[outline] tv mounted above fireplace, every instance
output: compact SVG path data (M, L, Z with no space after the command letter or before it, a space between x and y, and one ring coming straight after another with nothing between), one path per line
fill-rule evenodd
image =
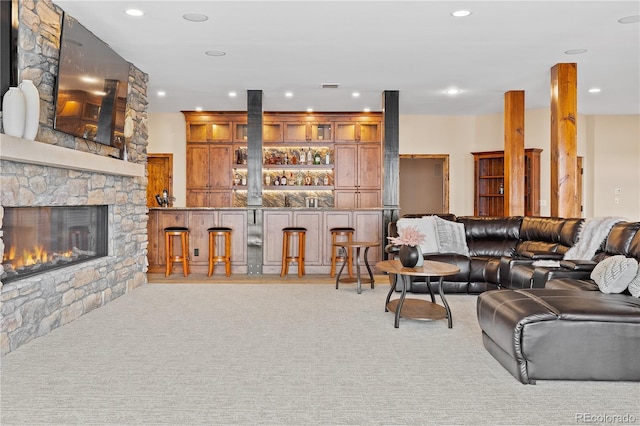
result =
M72 17L64 12L61 37L59 65L56 85L54 129L103 144L118 147L124 140L124 126L129 70L130 64L117 54L105 43L88 30Z

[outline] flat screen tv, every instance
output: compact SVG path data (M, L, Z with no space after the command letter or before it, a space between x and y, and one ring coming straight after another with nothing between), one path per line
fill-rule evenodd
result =
M105 43L88 30L72 17L64 12L61 37L59 67L56 83L55 114L54 128L59 131L99 143L118 147L124 140L124 124L129 70L130 64L117 54Z

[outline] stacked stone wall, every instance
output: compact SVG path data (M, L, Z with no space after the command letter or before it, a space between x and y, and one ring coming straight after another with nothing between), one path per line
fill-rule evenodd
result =
M130 177L80 171L0 160L0 227L4 213L4 207L80 205L109 205L109 251L108 256L12 282L1 286L0 352L5 354L36 338L72 321L145 283L147 267L147 238L146 177ZM19 2L18 64L20 80L31 79L38 89L41 101L40 126L35 140L101 156L119 155L118 149L61 133L53 129L55 77L57 73L62 15L63 11L49 0ZM134 122L134 135L127 139L128 161L140 164L147 163L147 75L132 65L130 69L126 116ZM0 252L4 252L4 243L0 237Z

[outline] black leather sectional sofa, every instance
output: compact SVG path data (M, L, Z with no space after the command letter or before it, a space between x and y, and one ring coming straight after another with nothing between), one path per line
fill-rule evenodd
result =
M640 299L632 296L627 290L620 294L604 294L590 277L595 265L612 256L623 256L640 261L640 222L617 222L591 259L567 261L563 259L564 254L576 243L583 220L542 217L456 217L449 214L446 219L464 223L469 256L444 253L427 253L425 259L456 264L461 272L453 277L446 277L444 292L478 293L477 313L485 347L500 364L522 383L531 384L538 380L591 380L640 381ZM433 285L432 291L437 291L435 284L413 281L409 290L415 292L429 291L425 285ZM536 260L555 260L560 264L552 266L535 266ZM390 236L397 235L396 223L391 223L388 230ZM394 253L395 247L389 245L385 248L391 257Z

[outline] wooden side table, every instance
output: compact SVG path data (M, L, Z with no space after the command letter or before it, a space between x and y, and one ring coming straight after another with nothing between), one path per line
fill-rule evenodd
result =
M371 242L346 241L342 242L336 242L335 245L339 247L345 252L343 257L345 259L336 277L336 289L339 289L339 283L357 283L357 293L361 294L362 283L370 283L373 290L374 286L374 280L372 271L368 261L368 254L369 248L380 246L381 242ZM356 278L340 278L343 271L348 261L347 250L355 249L356 253L355 258L356 274ZM365 265L369 274L369 278L362 278L360 267L360 253L362 248L365 248L363 255Z
M406 318L421 319L430 319L432 320L446 318L448 319L448 327L452 329L452 316L442 288L443 277L456 274L460 271L457 267L443 262L429 261L424 260L424 265L420 267L410 268L403 267L399 260L388 260L379 262L375 265L378 270L392 274L395 274L402 279L402 291L399 299L391 300L390 299L396 285L392 284L386 299L385 306L385 312L391 311L395 313L395 328L399 328L399 318L402 316ZM406 299L406 290L410 276L414 276L435 277L439 278L439 293L444 306L435 303L433 296L431 302L425 300L412 298Z

